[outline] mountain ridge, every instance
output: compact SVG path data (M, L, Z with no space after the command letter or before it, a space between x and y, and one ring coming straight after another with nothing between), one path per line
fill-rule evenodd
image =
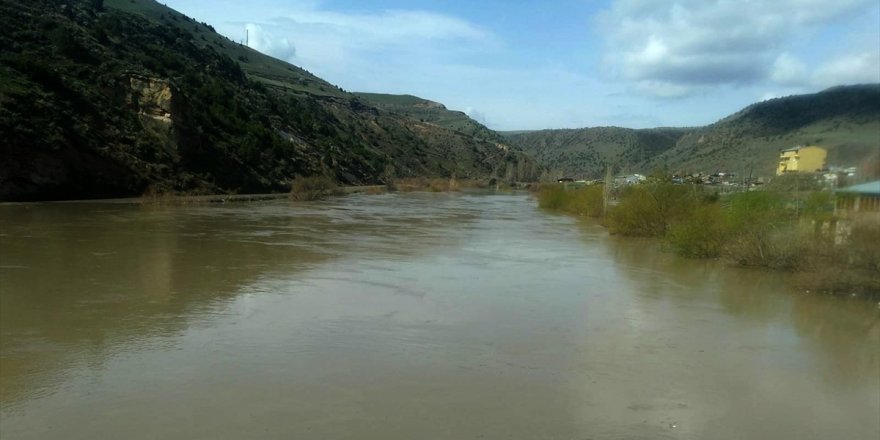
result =
M296 176L329 175L344 185L385 183L399 177L446 177L521 180L534 180L542 169L517 149L382 110L298 67L260 53L221 36L209 26L150 0L73 0L63 4L49 0L26 2L0 0L0 12L7 30L0 40L6 49L0 55L0 135L5 141L0 149L0 200L39 200L136 196L145 192L234 193L286 191Z
M816 144L829 150L828 165L851 166L879 160L877 156L880 149L880 83L832 87L816 93L783 97L752 104L711 124L701 127L632 129L617 127L591 127L576 129L519 132L505 135L509 141L535 157L541 164L568 176L590 178L600 177L609 165L620 172L650 172L657 170L682 173L728 171L752 171L757 175L770 176L774 173L779 149L804 144Z

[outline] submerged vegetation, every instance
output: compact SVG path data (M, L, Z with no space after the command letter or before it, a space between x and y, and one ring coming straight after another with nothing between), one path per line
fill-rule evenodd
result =
M603 187L597 186L590 186L574 190L566 190L563 185L542 185L539 189L539 204L542 208L555 210L559 210L582 216L597 218L602 216L603 212Z
M880 294L880 250L876 245L880 240L880 224L871 221L841 220L834 215L834 195L827 191L810 191L790 192L769 187L763 190L720 195L699 185L677 185L656 182L627 187L614 192L615 203L605 213L603 209L604 185L597 185L568 189L561 185L544 185L537 193L539 207L562 211L586 217L599 218L613 235L660 238L674 253L691 258L722 258L737 265L790 271L796 275L796 284L806 290L853 294Z
M310 201L321 200L334 195L339 194L339 189L335 180L328 176L309 176L307 177L299 177L294 180L291 186L290 199L297 201Z

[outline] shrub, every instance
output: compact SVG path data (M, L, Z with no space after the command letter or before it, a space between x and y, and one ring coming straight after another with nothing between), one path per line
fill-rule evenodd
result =
M876 245L880 240L880 223L863 221L852 224L849 236L843 243L834 244L834 236L827 235L814 240L802 271L797 278L800 288L831 293L858 294L880 294L880 248Z
M404 178L389 180L388 186L389 190L395 190L404 192L419 191L443 192L460 191L460 185L454 176L448 179L444 178L436 178L429 180L423 177L415 178Z
M308 177L298 177L293 181L290 194L290 198L297 201L309 201L320 200L339 193L338 186L333 178L326 176L312 176Z
M566 189L564 185L556 184L547 184L538 186L538 195L539 207L546 209L558 210L567 212L581 216L600 217L603 213L603 186L596 185L571 189Z
M846 261L851 265L857 268L868 271L873 273L878 283L880 283L880 245L880 223L865 220L854 222L848 241L843 245L847 251L846 254Z
M562 210L566 204L567 197L565 188L561 185L556 184L548 185L543 185L543 184L538 187L538 202L540 208L555 210Z
M603 216L603 208L604 186L594 185L578 189L572 191L568 202L567 211L583 216L587 216L597 218Z
M666 237L668 242L677 253L684 256L694 258L711 258L718 257L727 238L728 232L725 215L720 205L713 203L697 206L691 214L670 226Z
M725 254L735 262L744 266L754 266L792 270L801 268L809 252L810 234L809 228L802 224L792 223L785 227L775 228L770 228L765 225L760 225L735 235L728 242L725 247Z
M393 190L405 192L416 191L421 190L427 187L427 180L422 177L415 178L411 177L409 178L401 178L390 180L388 186L389 190Z
M762 266L774 268L793 269L800 263L810 239L809 229L794 220L790 213L785 207L785 202L779 194L761 191L735 194L730 198L727 213L727 225L729 237L724 253L737 264L749 266Z
M817 222L823 222L832 220L834 216L834 197L832 193L828 191L814 191L809 194L806 199L803 206L803 215Z
M627 188L621 195L621 202L610 211L608 219L608 227L612 233L631 236L659 237L665 235L670 225L680 219L686 218L692 214L699 201L694 190L687 186L659 183L647 185L640 185Z
M774 193L761 191L734 194L727 201L727 210L728 224L733 233L742 233L753 231L763 233L788 222L791 218L786 210L784 201L780 195Z
M459 191L460 188L456 179L453 177L448 179L442 178L436 178L428 182L427 189L432 192L444 192Z

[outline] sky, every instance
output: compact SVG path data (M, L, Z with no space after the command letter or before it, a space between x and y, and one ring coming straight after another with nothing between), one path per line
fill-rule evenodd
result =
M554 0L532 1L508 0L384 0L368 1L346 0L167 0L168 6L215 27L217 31L238 42L249 32L249 47L300 66L348 91L411 94L442 103L451 109L460 110L495 130L524 130L615 125L634 128L707 125L754 102L790 95L815 92L837 85L880 82L880 0Z

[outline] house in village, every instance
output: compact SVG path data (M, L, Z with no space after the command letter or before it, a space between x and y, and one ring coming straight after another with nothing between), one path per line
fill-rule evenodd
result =
M838 217L851 220L862 219L880 221L880 180L870 182L838 189L836 192L838 196L835 210Z
M637 173L630 175L621 175L614 178L613 184L616 186L620 186L633 185L638 184L643 182L648 178L645 176Z
M827 151L823 148L815 146L798 146L791 148L781 150L776 174L780 175L793 172L815 172L824 169L826 165Z

